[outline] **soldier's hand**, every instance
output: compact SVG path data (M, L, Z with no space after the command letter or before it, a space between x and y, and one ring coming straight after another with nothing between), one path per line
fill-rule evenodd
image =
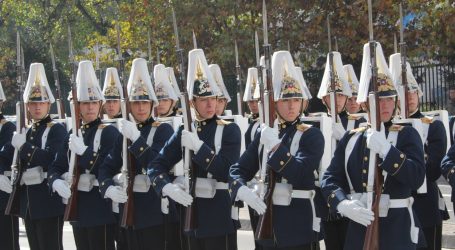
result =
M11 143L13 147L15 147L18 151L21 148L26 141L26 135L25 128L23 128L21 133L14 132L13 135Z
M163 187L162 192L163 196L169 196L170 198L186 207L190 205L193 201L193 197L182 189L178 184L168 183Z
M371 224L371 223L374 219L374 213L370 210L365 208L363 204L360 201L356 200L346 200L348 199L341 201L337 206L337 210L344 216L362 225L367 226Z
M264 214L266 210L267 206L266 205L259 197L255 191L245 186L243 186L238 189L237 195L237 199L243 201L252 208L260 215Z
M267 152L268 151L269 151L279 144L281 141L279 138L279 134L277 129L276 128L272 128L266 125L262 125L261 128L261 135L260 140L261 144L263 144Z
M71 195L71 191L66 181L60 179L56 179L53 183L52 186L53 190L59 194L62 198L68 199Z
M344 136L345 132L346 132L341 123L332 123L332 135L334 139L339 140Z
M196 154L203 144L203 141L200 140L197 134L186 130L183 130L182 133L182 137L181 142L182 146L194 151Z
M183 176L177 176L175 180L174 178L173 184L177 184L178 185L183 189L185 189L187 185L186 184L185 177Z
M117 203L124 203L127 201L128 197L125 191L119 186L111 186L113 185L109 186L105 193L105 197L108 198Z
M391 143L387 141L384 131L379 132L371 128L367 130L366 134L367 140L366 138L367 147L371 150L378 153L380 158L384 158L388 153L391 147Z
M7 193L11 193L12 191L12 187L10 179L4 175L0 175L0 190L5 192Z
M83 138L74 134L71 134L69 140L69 148L70 150L78 155L83 155L86 150L89 147L84 144Z
M140 136L141 135L139 130L137 129L137 125L134 123L125 119L121 119L120 122L119 130L122 134L122 135L130 140L134 143Z

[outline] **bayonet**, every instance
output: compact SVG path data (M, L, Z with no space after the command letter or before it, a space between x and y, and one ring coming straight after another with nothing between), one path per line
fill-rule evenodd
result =
M197 43L197 42L194 30L192 32L193 44L193 48L196 49L198 48Z
M330 20L330 18L328 14L327 17L327 25L328 41L328 47L330 53L332 51L331 36Z
M268 37L268 30L267 13L265 0L263 0L263 9L262 13L263 23L263 29L264 41L264 45L268 45L269 44Z
M256 59L256 65L259 66L260 64L260 58L259 45L259 41L257 31L255 31L255 43Z

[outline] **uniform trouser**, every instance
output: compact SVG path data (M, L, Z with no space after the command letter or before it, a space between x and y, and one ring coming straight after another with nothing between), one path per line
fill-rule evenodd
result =
M59 216L55 217L40 219L31 219L29 213L27 213L25 219L25 226L28 240L30 248L30 250L59 250L63 249L62 239L63 223L63 216Z
M127 229L128 250L145 250L149 249L160 250L176 250L180 249L180 244L178 237L176 228L178 228L178 224L174 224L170 223L172 224L154 226L142 229ZM170 239L166 237L166 233L165 233L167 229L169 229L177 234L173 236ZM172 227L172 229L165 227ZM153 246L153 248L150 247Z
M188 245L186 249L187 250L237 250L237 234L235 231L234 233L220 236L202 238L188 237Z
M263 247L264 250L315 250L313 244L309 243L311 244L300 245L302 246L285 247L281 248L275 247Z
M422 228L425 238L427 244L427 248L419 248L419 250L440 250L442 246L441 247L442 235L442 224L434 226Z
M19 243L18 236L19 232L18 217L14 216L6 215L4 210L3 209L0 213L0 249L3 250L18 250L19 248Z
M342 250L344 246L346 235L349 220L345 218L340 218L342 219L338 219L329 221L322 221L323 226L324 230L324 239L326 250Z
M115 232L116 224L109 225L104 225L89 227L79 227L73 226L73 233L77 249L80 250L115 250L114 236Z
M121 227L121 223L119 219L119 215L117 214L115 214L116 219L118 223L117 223L115 228L114 237L116 245L116 250L128 250L127 243L127 233L125 228Z
M248 208L250 219L251 226L253 231L253 235L255 235L255 230L257 226L259 217L255 210L248 206ZM255 240L255 250L262 250L262 246L261 246L257 243L259 242Z

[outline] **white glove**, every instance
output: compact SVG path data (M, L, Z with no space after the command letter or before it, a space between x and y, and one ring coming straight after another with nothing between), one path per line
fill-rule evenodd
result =
M69 172L66 172L61 175L61 179L62 179L68 182L69 184L70 176Z
M13 135L11 143L13 147L17 149L18 151L21 148L26 141L26 133L24 128L23 128L21 133L14 132Z
M71 134L69 140L69 148L70 150L78 155L83 155L86 150L89 147L84 144L83 138L74 134Z
M181 142L182 146L194 151L196 153L197 153L199 149L200 149L204 142L200 140L197 134L192 132L186 131L188 130L184 130L182 131L182 135Z
M339 141L344 136L345 132L346 132L341 123L332 123L332 137L335 139Z
M112 185L108 187L105 193L105 197L108 198L117 203L124 203L127 201L128 197L125 191L119 186L112 186Z
M374 130L370 128L371 129L368 129L366 133L367 139L366 138L367 147L371 150L378 153L380 158L384 158L388 153L391 147L391 144L386 139L384 131L379 132Z
M170 198L186 207L190 205L193 201L193 197L183 190L178 184L168 183L163 187L162 192L163 196L169 196Z
M62 198L68 199L71 195L71 191L68 185L65 181L60 179L56 179L53 183L52 186L53 190L57 192Z
M137 125L134 123L125 119L121 119L120 122L119 130L122 134L122 135L130 140L134 143L140 136L141 135L139 130L137 129Z
M7 193L11 193L12 191L12 187L10 179L4 175L0 175L0 190L5 192Z
M267 208L265 203L260 199L255 190L253 190L245 186L243 186L238 189L237 195L237 199L244 201L248 205L252 208L260 215L264 214Z
M374 213L370 210L365 208L363 204L360 201L356 200L343 200L338 204L337 209L342 215L352 220L353 221L365 226L367 226L371 224L371 223L374 219Z
M183 176L177 176L175 180L174 178L173 184L179 185L182 189L185 189L186 188L186 184L185 177Z
M270 151L272 149L282 141L279 138L279 134L277 129L276 128L272 128L266 125L263 125L261 129L261 132L260 143L263 144L266 150L266 151Z

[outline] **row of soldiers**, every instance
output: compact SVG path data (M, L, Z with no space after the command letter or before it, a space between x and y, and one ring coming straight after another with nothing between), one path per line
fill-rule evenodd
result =
M364 46L364 60L359 84L351 65L343 66L340 53L334 52L329 56L318 96L327 107L327 114L309 114L305 112L311 97L300 68L295 67L290 51L276 51L271 59L272 89L276 118L274 127L264 123L265 111L260 85L267 79L255 68L250 67L243 99L250 108L249 125L245 127L236 122L240 117L227 116L226 105L230 100L218 65L208 65L203 50L194 48L188 55L187 90L194 122L191 129L184 129L177 110L180 94L173 70L160 64L154 67L153 84L145 60L140 58L133 60L125 98L116 68L108 68L103 90L99 85L92 63L88 61L80 61L76 77L77 97L68 99L79 104L82 126L72 129L70 123L53 119L49 112L55 100L46 78L43 64L32 63L23 96L30 122L25 131L14 132L16 126L1 116L0 144L0 205L3 211L13 186L9 178L14 153L16 149L23 172L21 183L20 217L24 219L30 249L63 249L62 235L65 201L71 198L72 154L78 155L79 183L76 191L78 196L77 217L71 223L77 249L237 249L238 210L242 201L248 206L253 230L258 230L258 220L269 209L273 209L273 240L256 240L256 249L315 249L323 238L327 249L362 249L366 227L376 218L369 205L375 167L369 162L378 154L383 180L380 216L380 249L437 249L441 247L442 220L449 218L436 182L442 173L452 183L453 163L448 163L441 170L440 163L447 150L447 133L440 116L428 117L419 111L419 98L422 93L410 70L407 75L408 87L404 88L400 85L401 67L388 67L379 43L377 43L378 89L381 128L377 131L369 127L367 121L374 105L368 99L371 72L369 43ZM18 249L18 217L2 214L0 238L4 249ZM135 165L133 196L127 194L123 160L128 154ZM188 193L188 177L180 171L182 158L195 166L193 176L196 180L195 195ZM134 226L121 227L124 205L130 199L134 199ZM185 209L188 205L196 207L196 229L184 232ZM266 207L264 197L270 178L269 171L274 171L273 207ZM407 102L411 119L400 119L399 102ZM121 101L130 102L130 114L121 113ZM400 56L393 55L390 64L400 66ZM125 149L124 138L132 143ZM345 110L347 103L351 103L349 113ZM184 153L185 149L191 150L194 154ZM1 90L1 102L6 100Z

